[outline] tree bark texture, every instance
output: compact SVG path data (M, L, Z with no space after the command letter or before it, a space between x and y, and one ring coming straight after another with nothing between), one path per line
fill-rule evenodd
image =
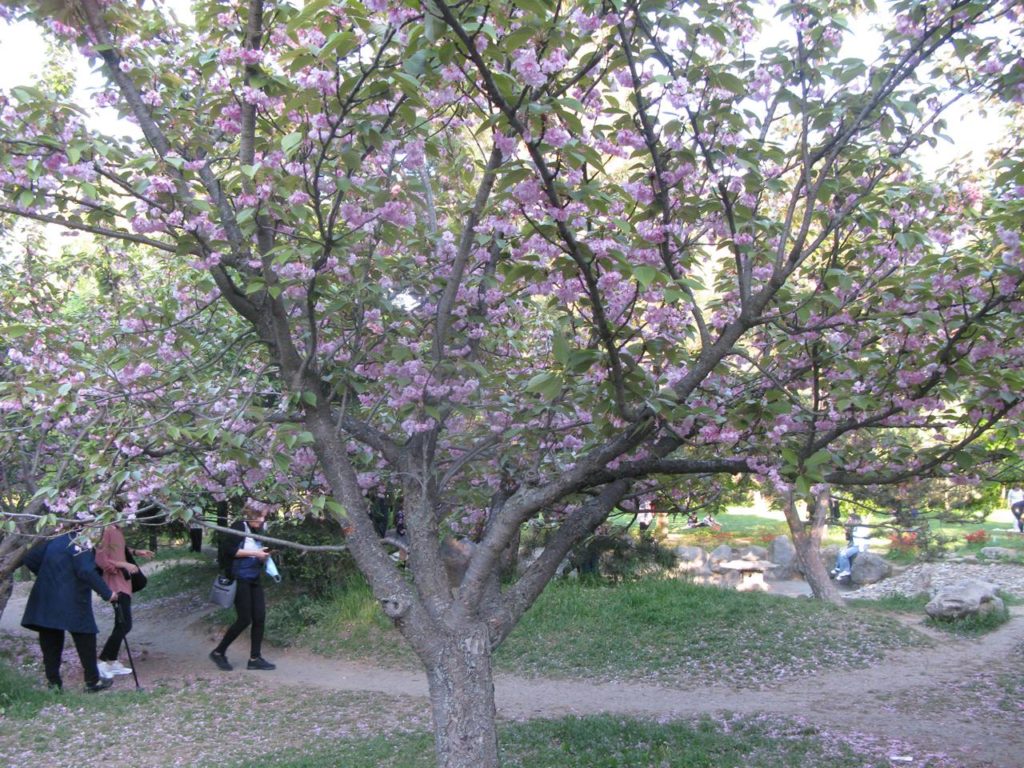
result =
M784 511L804 577L811 589L814 597L838 605L844 604L838 590L829 577L819 554L827 515L827 499L816 498L811 501L809 519L806 523L800 519L793 496L790 494L784 505Z
M435 747L438 768L497 768L498 762L496 715L490 644L485 626L477 626L466 630L448 632L437 639L437 652L427 671L431 706L435 731Z
M834 582L830 579L819 554L821 537L820 530L816 531L812 529L794 535L794 544L802 569L805 578L815 598L840 605L845 604Z

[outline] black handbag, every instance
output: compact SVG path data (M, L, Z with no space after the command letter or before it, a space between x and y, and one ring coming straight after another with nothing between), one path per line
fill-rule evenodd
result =
M148 582L148 578L146 576L138 566L131 552L130 548L125 547L126 557L126 561L137 567L137 569L134 573L126 574L130 580L133 594L139 592L144 589Z

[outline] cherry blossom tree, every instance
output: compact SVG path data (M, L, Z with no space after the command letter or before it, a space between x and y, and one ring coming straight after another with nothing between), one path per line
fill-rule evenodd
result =
M878 57L864 62L842 50L857 2L814 2L770 8L745 2L523 2L481 5L448 2L202 0L184 22L160 4L80 0L73 4L13 3L101 66L109 85L94 96L96 109L117 109L134 132L101 136L83 107L26 85L0 97L0 213L89 233L100 242L142 249L166 284L157 320L131 319L133 336L114 343L108 372L123 390L117 405L136 427L117 442L133 468L116 473L95 462L91 479L140 499L161 487L261 485L340 522L339 535L428 675L439 766L492 766L498 764L491 657L567 556L619 504L652 491L656 479L745 474L790 499L787 515L813 589L833 595L815 552L828 488L972 472L980 436L1020 410L1020 163L1010 150L1000 178L927 177L915 163L943 134L943 115L956 101L991 105L1020 100L1021 74L1016 2L894 2ZM407 531L407 571L392 561L368 514L368 493L397 486ZM512 583L499 584L498 573L524 522L543 515L557 525L542 554ZM186 364L221 350L213 375L189 378ZM811 503L811 524L794 513L799 499Z

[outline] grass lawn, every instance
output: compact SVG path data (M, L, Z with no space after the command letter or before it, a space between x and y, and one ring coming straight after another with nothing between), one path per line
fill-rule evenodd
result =
M855 737L823 730L798 721L774 717L736 717L726 716L650 722L610 716L578 717L507 724L500 728L499 745L501 764L509 768L765 768L889 768L892 745L855 744ZM433 768L433 742L427 734L404 734L341 744L302 755L282 753L261 756L259 760L242 762L230 768L320 768L325 765L337 765L349 768L375 768L384 765L400 768ZM932 768L953 767L937 755L915 764Z
M928 640L883 611L861 610L855 623L840 608L820 602L692 585L678 580L648 580L615 585L559 581L550 585L495 655L498 672L530 676L579 677L594 680L634 679L666 684L723 684L758 687L828 668L837 669L864 666L886 650L928 644ZM300 605L287 620L276 606L268 614L282 622L276 634L293 634L294 641L323 655L416 667L416 661L373 601L368 588L353 588L325 603Z

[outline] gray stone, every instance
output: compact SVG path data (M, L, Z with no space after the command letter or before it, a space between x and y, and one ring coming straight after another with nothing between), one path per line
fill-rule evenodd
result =
M768 552L766 548L758 545L750 545L741 549L738 555L740 558L747 559L764 560L768 559Z
M851 582L856 585L863 585L872 584L890 576L892 572L892 565L879 555L871 552L863 552L855 556L851 569Z
M985 547L980 550L980 554L986 558L992 559L1009 558L1017 557L1020 553L1018 550L1004 547Z
M789 537L785 535L779 535L773 539L769 546L767 559L773 563L773 567L766 574L769 578L781 580L794 578L799 572L797 555L795 547Z
M997 588L994 584L976 579L968 579L940 588L926 606L925 611L931 618L958 619L967 616L1003 609L1002 600L995 605L982 609L983 603L992 603L998 600L996 593Z
M931 572L926 570L921 570L910 574L906 577L903 589L904 593L912 597L924 594L930 594L932 590L932 581Z
M1002 613L1006 610L1004 602L998 595L991 600L980 603L978 614L982 616L991 613Z
M674 548L674 553L678 561L683 562L702 562L707 560L707 556L702 547L694 546L678 546Z
M709 559L713 564L719 561L734 559L734 552L733 548L726 544L722 544L712 551L709 555Z
M701 547L693 546L679 546L674 549L676 560L675 573L680 574L698 573L711 572L708 568L708 556Z

